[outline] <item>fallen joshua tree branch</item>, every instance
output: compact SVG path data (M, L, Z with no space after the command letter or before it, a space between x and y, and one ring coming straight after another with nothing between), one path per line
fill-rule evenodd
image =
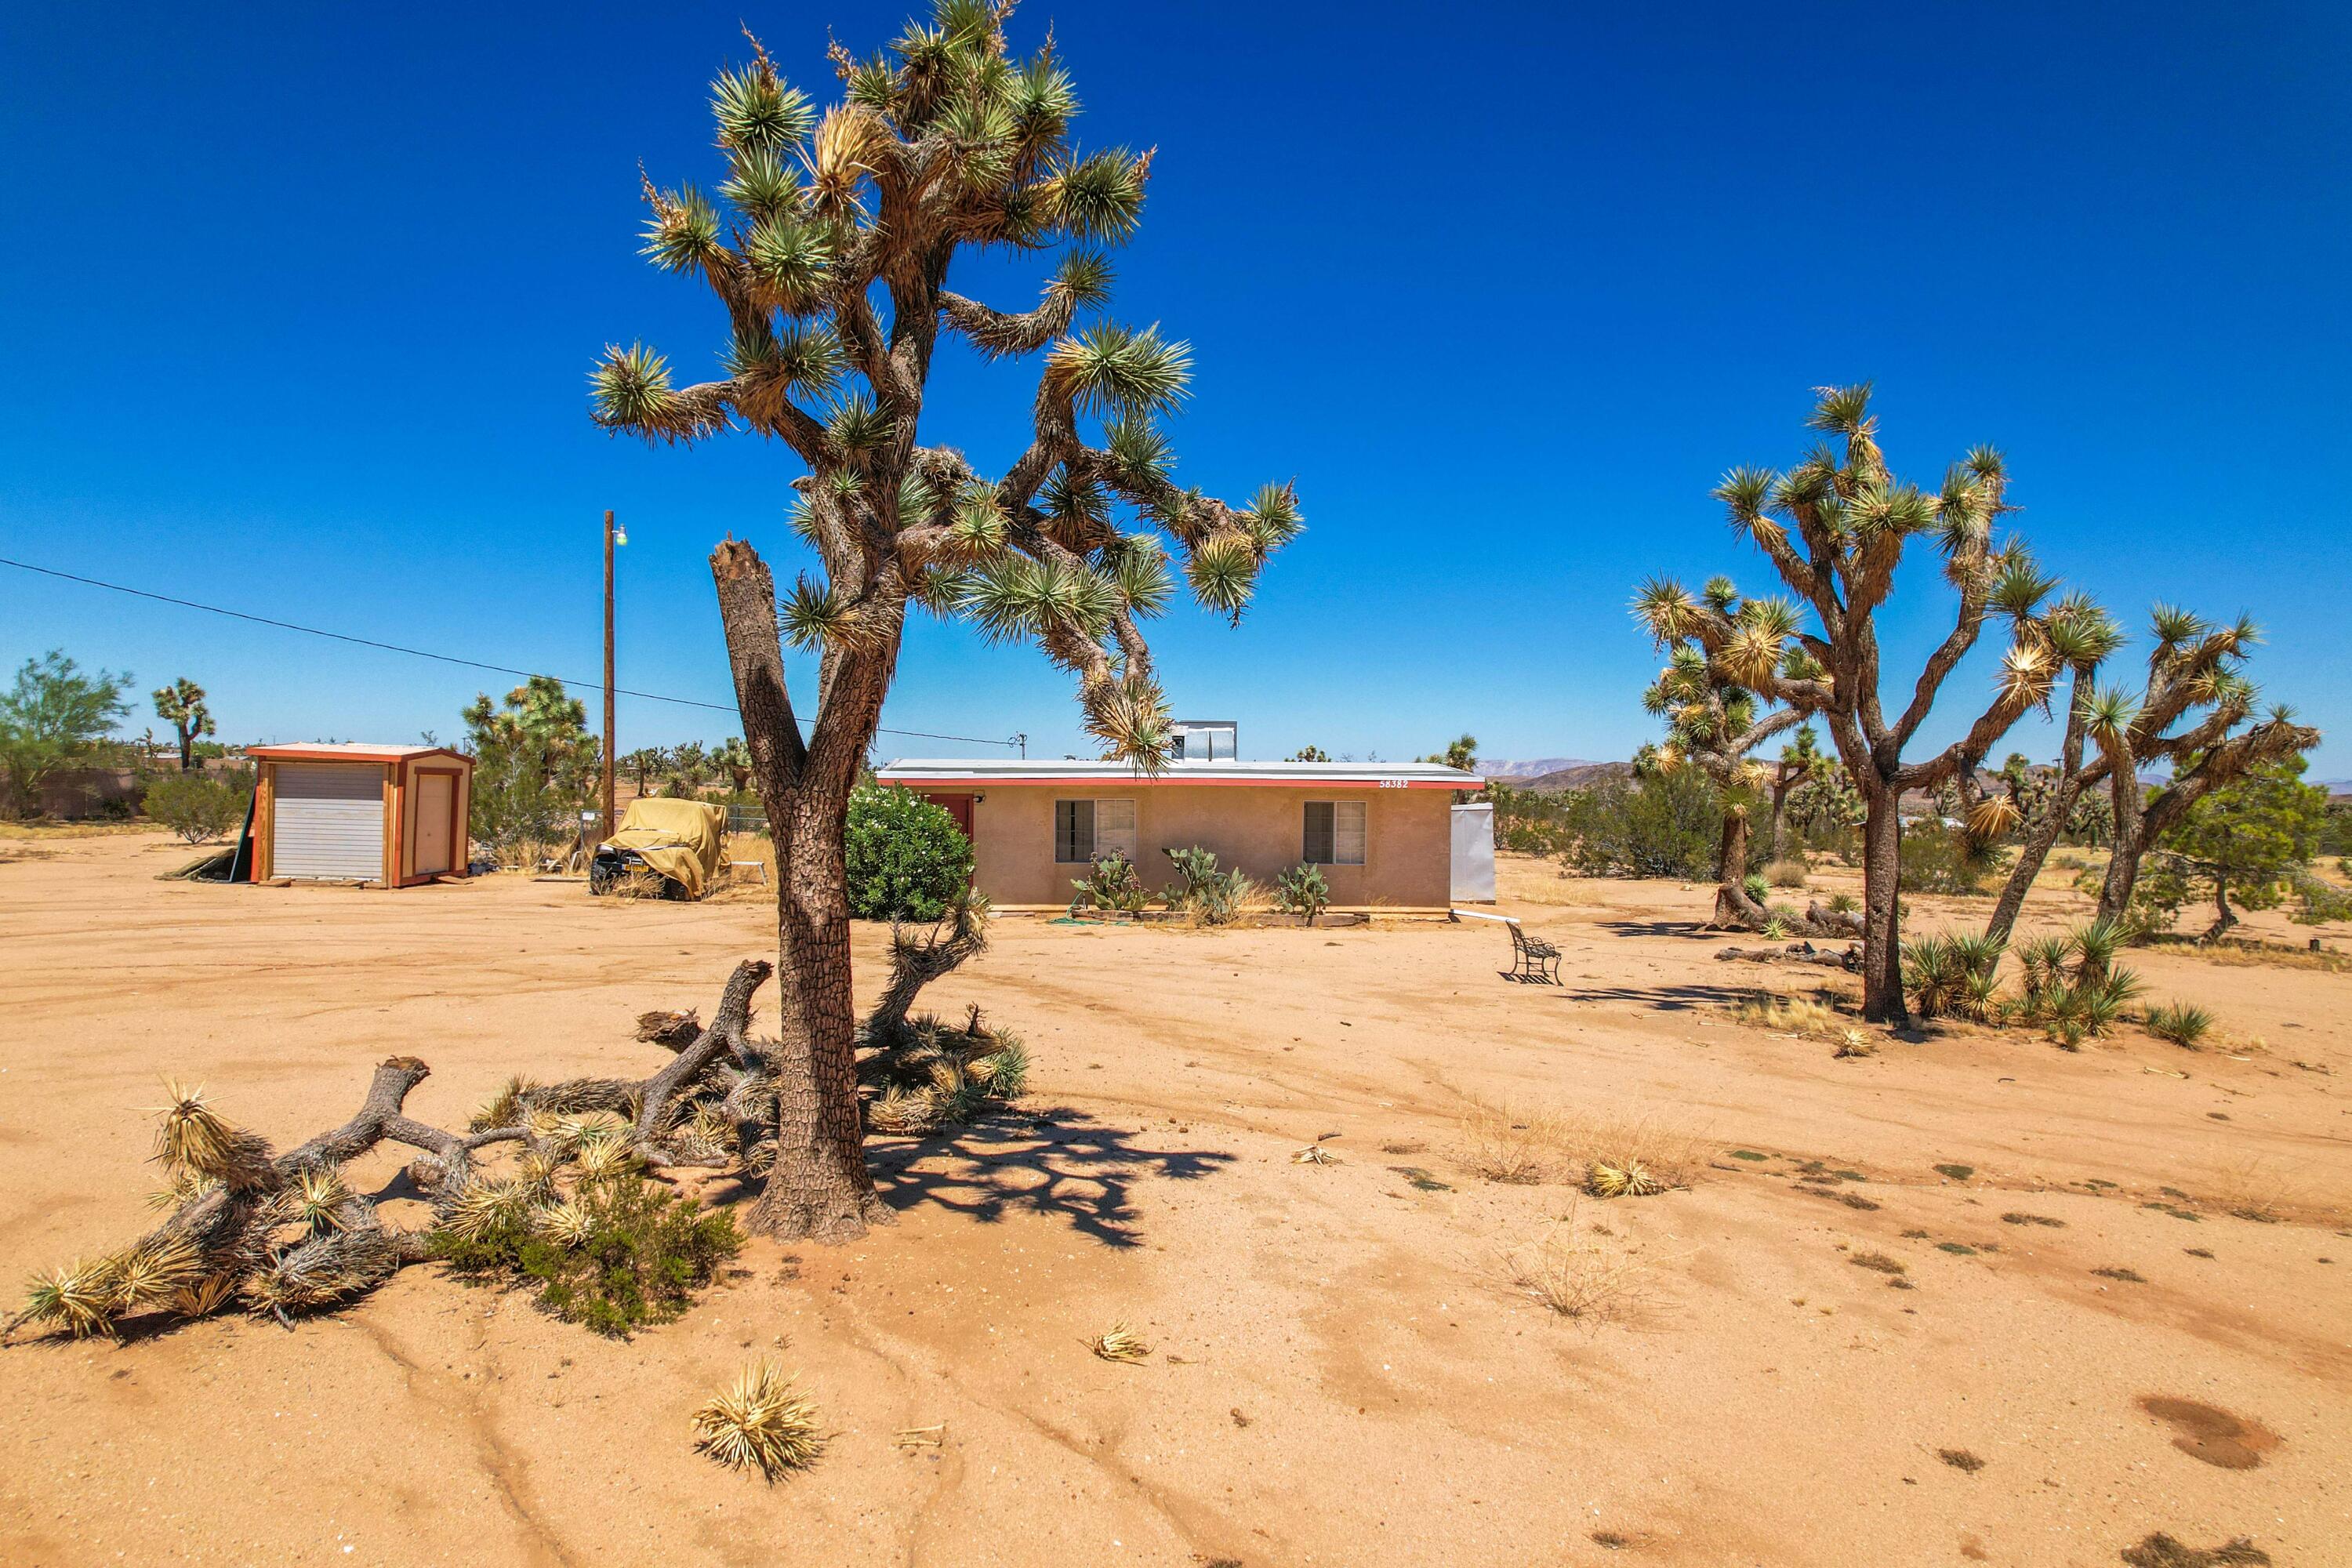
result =
M1729 945L1717 950L1714 955L1717 961L1742 961L1758 963L1806 964L1853 971L1858 970L1861 957L1859 948L1851 945L1841 950L1817 949L1810 942L1799 942L1778 948Z
M476 1153L497 1144L518 1144L546 1171L578 1153L581 1114L611 1111L629 1118L629 1152L648 1165L727 1163L718 1140L730 1135L740 1155L754 1163L773 1109L763 1058L745 1037L752 993L773 971L766 961L738 964L712 1021L665 1067L645 1079L583 1079L541 1086L514 1079L459 1133L432 1126L404 1114L404 1100L432 1070L416 1057L393 1057L377 1067L360 1110L347 1121L278 1156L261 1136L228 1124L199 1089L169 1088L154 1154L171 1179L155 1201L173 1209L166 1220L124 1249L37 1276L26 1309L0 1328L0 1342L35 1322L78 1335L111 1331L121 1320L151 1311L204 1317L240 1296L250 1309L290 1323L291 1313L352 1298L427 1256L429 1229L408 1230L383 1223L373 1202L344 1185L341 1166L389 1141L418 1151L405 1174L433 1205L437 1224L489 1186L476 1173Z

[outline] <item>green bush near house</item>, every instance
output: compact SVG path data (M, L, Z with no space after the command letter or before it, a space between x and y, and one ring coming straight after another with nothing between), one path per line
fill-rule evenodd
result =
M871 784L856 787L848 803L845 847L850 908L854 918L928 922L944 919L970 882L973 868L972 846L947 809L906 789Z

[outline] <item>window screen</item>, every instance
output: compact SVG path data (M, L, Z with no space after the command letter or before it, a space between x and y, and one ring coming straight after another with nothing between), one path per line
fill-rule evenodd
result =
M1095 857L1096 824L1095 802L1089 800L1059 800L1055 803L1055 860L1059 863L1080 863L1091 861Z
M1308 802L1305 804L1304 859L1310 864L1361 865L1366 861L1366 807L1363 802Z
M1136 858L1137 833L1135 802L1131 799L1056 800L1055 826L1056 863L1081 864L1118 852L1133 863Z
M1094 809L1094 858L1099 858L1117 852L1134 864L1137 858L1136 803L1131 799L1099 799L1091 803Z

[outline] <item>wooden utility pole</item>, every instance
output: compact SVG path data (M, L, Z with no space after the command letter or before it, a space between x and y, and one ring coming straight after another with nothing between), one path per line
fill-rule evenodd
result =
M604 517L604 610L603 741L600 839L611 837L616 827L615 742L615 571L614 511L607 510Z

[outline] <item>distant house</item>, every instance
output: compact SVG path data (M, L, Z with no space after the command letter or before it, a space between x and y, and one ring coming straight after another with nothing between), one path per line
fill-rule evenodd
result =
M879 783L916 791L949 809L973 841L976 884L1000 910L1039 910L1065 908L1093 860L1117 851L1126 855L1154 890L1175 879L1166 850L1200 846L1265 884L1304 862L1323 869L1334 910L1442 914L1455 896L1454 792L1479 788L1477 776L1437 763L1255 762L1233 758L1230 726L1219 726L1213 747L1206 736L1187 736L1190 751L1159 774L1144 774L1118 763L999 759L899 760L877 770ZM1481 896L1491 899L1491 840L1486 838L1488 886Z

